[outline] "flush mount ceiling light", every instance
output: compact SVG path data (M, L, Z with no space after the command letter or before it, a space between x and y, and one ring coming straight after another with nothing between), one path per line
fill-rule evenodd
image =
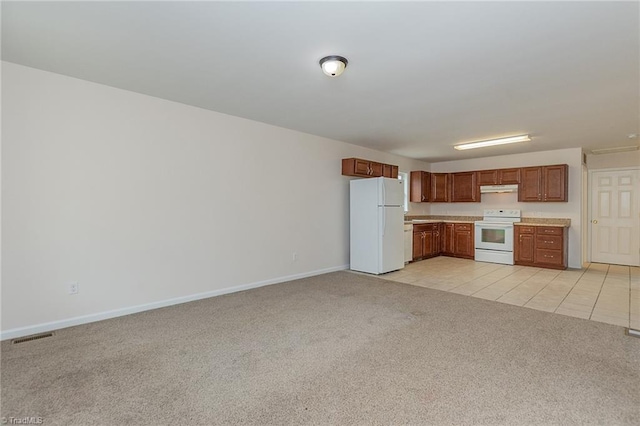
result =
M460 144L453 147L457 150L463 150L472 149L491 146L530 141L531 139L529 135L521 135L519 136L515 136L497 139L478 141Z
M319 61L321 67L325 75L332 77L336 77L342 74L348 63L347 59L341 56L334 55L330 55L323 58Z

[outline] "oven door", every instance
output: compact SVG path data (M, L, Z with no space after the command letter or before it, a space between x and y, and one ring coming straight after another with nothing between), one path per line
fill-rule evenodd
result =
M513 251L513 224L497 223L483 223L475 223L475 248L480 249L504 251Z

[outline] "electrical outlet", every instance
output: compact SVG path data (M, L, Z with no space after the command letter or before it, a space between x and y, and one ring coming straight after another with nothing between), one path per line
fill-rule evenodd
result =
M68 293L71 295L77 294L79 291L79 283L77 282L70 282L68 288Z
M292 261L295 262L298 260L298 256L297 252L293 252L292 255Z

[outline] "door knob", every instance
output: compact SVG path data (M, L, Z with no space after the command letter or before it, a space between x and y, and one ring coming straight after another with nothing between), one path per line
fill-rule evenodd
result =
M596 220L592 220L593 225L594 224L597 224L599 222Z

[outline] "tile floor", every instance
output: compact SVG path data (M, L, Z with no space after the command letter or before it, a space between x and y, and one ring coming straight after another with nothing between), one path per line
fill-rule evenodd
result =
M627 327L640 330L640 267L634 267L592 263L587 265L582 269L570 269L561 271L531 267L494 264L441 256L409 264L402 270L382 275L381 278L439 290L447 291L509 304Z

